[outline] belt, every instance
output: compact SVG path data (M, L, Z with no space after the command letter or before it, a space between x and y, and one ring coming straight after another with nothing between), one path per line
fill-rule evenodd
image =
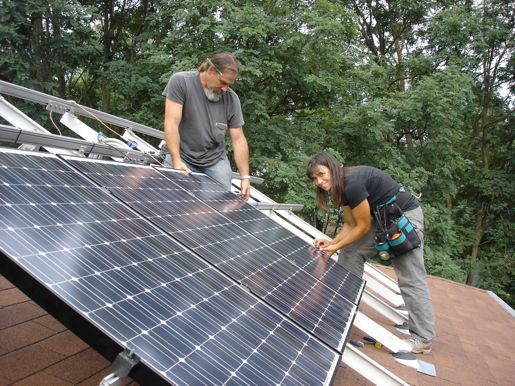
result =
M396 194L385 203L377 206L375 207L378 209L382 208L391 204L396 201L397 197L398 194ZM399 194L400 192L404 192L406 191L404 187L404 186L401 185L399 189Z

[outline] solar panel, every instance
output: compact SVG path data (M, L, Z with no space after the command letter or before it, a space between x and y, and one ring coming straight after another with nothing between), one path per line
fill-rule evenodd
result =
M326 384L331 381L340 359L338 354L282 316L211 265L176 242L172 238L104 190L54 156L1 149L0 155L0 269L5 276L28 291L37 289L45 292L32 295L65 306L57 317L72 329L76 319L88 322L98 334L91 342L106 336L116 349L131 348L145 365L166 382L177 384Z
M207 204L223 214L234 223L238 225L286 258L291 259L294 263L320 280L348 299L358 304L365 285L364 280L349 271L316 248L306 242L261 212L250 205L241 201L236 195L224 191L222 186L218 184L207 176L199 175L194 179L177 178L171 173L166 174L172 176L176 182Z
M186 175L165 169L158 171L148 167L67 158L68 162L109 190L116 196L192 250L230 276L244 285L276 309L337 350L342 351L356 308L354 304L277 252L236 224L219 212L195 197L191 193L176 184L180 184L187 189L186 181L198 179L202 183L201 177L197 175ZM235 206L247 205L240 200L234 200L230 203ZM162 174L170 175L173 181ZM232 197L232 193L224 193Z

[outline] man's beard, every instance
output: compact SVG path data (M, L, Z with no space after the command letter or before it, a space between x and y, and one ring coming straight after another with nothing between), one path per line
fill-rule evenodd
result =
M215 91L210 88L205 87L204 90L204 92L209 101L216 102L218 102L220 99L222 95L221 93L216 93Z

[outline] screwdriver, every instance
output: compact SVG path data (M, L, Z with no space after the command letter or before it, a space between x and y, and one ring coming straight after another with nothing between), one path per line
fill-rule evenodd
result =
M357 347L364 347L364 346L363 342L362 342L358 340L352 339L351 338L350 343L353 345Z
M374 345L375 348L380 349L382 348L382 344L379 342L374 338L370 336L364 336L363 339L366 342L364 343L369 343Z

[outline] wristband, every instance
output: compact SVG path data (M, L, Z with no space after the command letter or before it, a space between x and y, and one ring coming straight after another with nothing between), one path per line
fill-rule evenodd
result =
M243 179L241 180L245 179L249 179L252 177L250 175L246 175L244 176L240 176L240 179Z

